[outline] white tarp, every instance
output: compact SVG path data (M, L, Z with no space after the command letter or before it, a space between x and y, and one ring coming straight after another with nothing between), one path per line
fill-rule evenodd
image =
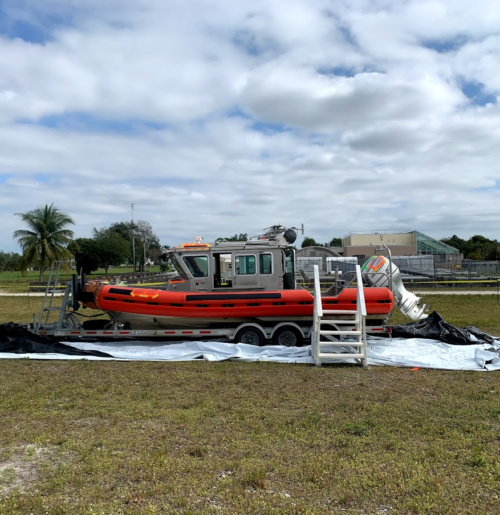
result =
M72 347L85 350L98 350L110 354L114 358L104 358L92 356L71 356L59 354L26 354L0 353L0 358L59 359L72 360L77 359L100 360L190 361L195 360L219 361L233 359L244 361L269 361L285 363L296 363L313 364L310 346L297 348L280 346L272 346L256 347L251 345L212 341L160 342L104 341L106 342L63 342ZM390 339L373 337L368 339L368 365L381 365L403 367L414 367L453 370L500 370L500 340L493 344L465 345L452 345L433 340L423 339ZM355 363L348 359L334 362ZM494 352L486 350L493 348Z

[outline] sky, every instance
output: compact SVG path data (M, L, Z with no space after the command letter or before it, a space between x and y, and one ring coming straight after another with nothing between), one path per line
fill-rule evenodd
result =
M420 231L438 239L456 234L466 240L476 234L500 240L500 10L495 0L187 0L0 0L0 251L21 251L12 233L24 226L17 214L50 204L73 217L75 237L91 237L92 230L119 222L133 219L149 221L162 244L174 245L203 235L205 242L239 233L257 234L270 225L305 226L305 235L321 243L353 231Z

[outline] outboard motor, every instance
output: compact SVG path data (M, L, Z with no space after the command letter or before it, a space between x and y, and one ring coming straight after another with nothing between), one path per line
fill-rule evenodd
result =
M428 306L421 304L421 298L410 292L404 287L399 269L395 264L390 262L385 256L372 256L364 264L362 268L362 274L363 278L370 286L390 288L391 271L392 269L392 291L395 298L398 309L404 314L415 320L428 317L424 312Z

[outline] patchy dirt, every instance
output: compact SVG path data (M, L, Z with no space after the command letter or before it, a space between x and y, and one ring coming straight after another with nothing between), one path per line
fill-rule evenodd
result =
M32 486L39 479L40 469L43 464L51 462L55 452L48 448L44 448L33 445L26 445L8 451L7 454L4 449L0 454L0 495L8 494L12 490L17 489L22 492L26 491L29 486L32 490Z

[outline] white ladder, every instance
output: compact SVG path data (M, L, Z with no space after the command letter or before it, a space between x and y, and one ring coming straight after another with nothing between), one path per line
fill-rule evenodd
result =
M316 366L320 366L324 363L351 358L366 367L367 363L366 321L366 308L360 266L356 264L357 296L355 310L324 310L322 304L318 265L314 265L314 303L313 326L311 337L311 350ZM349 341L340 341L341 336L350 336ZM354 330L343 327L348 325L354 326ZM322 326L330 326L323 330Z

